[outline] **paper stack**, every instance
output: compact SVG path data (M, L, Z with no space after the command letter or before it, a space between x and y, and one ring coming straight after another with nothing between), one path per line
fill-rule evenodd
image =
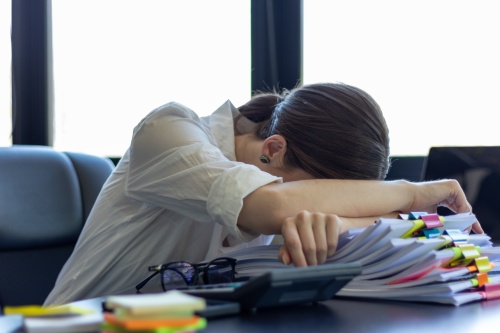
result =
M155 294L143 294L133 295L111 296L106 299L105 305L110 311L104 313L104 322L101 329L103 333L127 332L148 333L160 333L191 332L203 329L206 325L206 319L196 315L195 312L205 309L206 305L205 299L185 294L179 291L174 290L163 293Z
M337 252L327 259L327 263L361 262L362 272L336 294L339 296L430 302L459 305L470 302L500 297L500 247L493 247L489 236L485 235L470 234L465 230L476 221L475 215L469 213L446 216L423 213L413 213L397 219L381 218L368 228L354 229L340 236ZM288 267L278 261L277 256L279 245L245 249L225 254L238 260L236 268L238 278L251 277L262 274L266 270Z

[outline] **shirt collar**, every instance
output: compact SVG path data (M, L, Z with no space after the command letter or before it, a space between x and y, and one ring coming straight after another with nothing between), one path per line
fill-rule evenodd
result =
M233 161L236 161L235 148L235 127L234 122L237 117L241 115L238 109L227 99L210 117L210 126L212 133L216 140L219 148L227 158ZM239 134L246 134L251 132L255 128L256 124L245 117L240 117L236 125L236 129Z

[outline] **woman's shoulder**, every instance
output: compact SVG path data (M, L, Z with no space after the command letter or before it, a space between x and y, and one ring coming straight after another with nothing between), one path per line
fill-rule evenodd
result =
M156 108L148 114L145 118L148 119L164 116L175 116L185 118L191 118L195 119L199 118L196 112L190 108L183 104L176 102L170 102Z
M148 132L151 132L151 128L159 128L157 126L151 127L151 125L156 124L156 125L163 124L159 127L163 127L171 125L175 121L179 119L187 119L196 123L201 123L200 119L194 111L188 107L180 103L176 102L170 102L156 108L147 114L134 128L134 135L142 131L146 128L148 128Z

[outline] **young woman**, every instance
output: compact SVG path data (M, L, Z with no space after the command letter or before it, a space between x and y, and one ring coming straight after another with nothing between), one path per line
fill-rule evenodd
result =
M435 211L437 206L444 205L459 213L472 210L459 184L453 180L419 183L404 181L383 181L389 168L389 134L383 115L377 103L363 90L344 84L322 83L303 86L283 94L266 93L257 95L238 109L228 101L208 117L201 118L185 106L175 103L166 104L148 114L134 129L131 145L102 189L72 255L62 270L54 288L46 301L46 305L67 303L76 300L133 291L133 286L147 275L148 266L180 260L200 262L242 247L269 244L274 234L281 234L285 240L279 256L283 262L301 266L318 264L334 253L339 234L350 228L367 226L379 217L414 211ZM477 222L475 232L483 232Z

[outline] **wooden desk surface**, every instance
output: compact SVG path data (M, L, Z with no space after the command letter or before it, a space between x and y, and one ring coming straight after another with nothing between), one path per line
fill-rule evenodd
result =
M435 332L464 333L500 333L500 299L469 304L458 307L447 305L399 302L346 299L337 298L323 303L267 309L262 309L256 312L227 317L210 319L206 329L200 332L228 333L265 332L275 333L286 332L310 332L319 333L323 332L348 333L366 332L375 333L431 333ZM17 333L23 331L20 327L21 321L9 320L7 317L0 317L0 332Z

